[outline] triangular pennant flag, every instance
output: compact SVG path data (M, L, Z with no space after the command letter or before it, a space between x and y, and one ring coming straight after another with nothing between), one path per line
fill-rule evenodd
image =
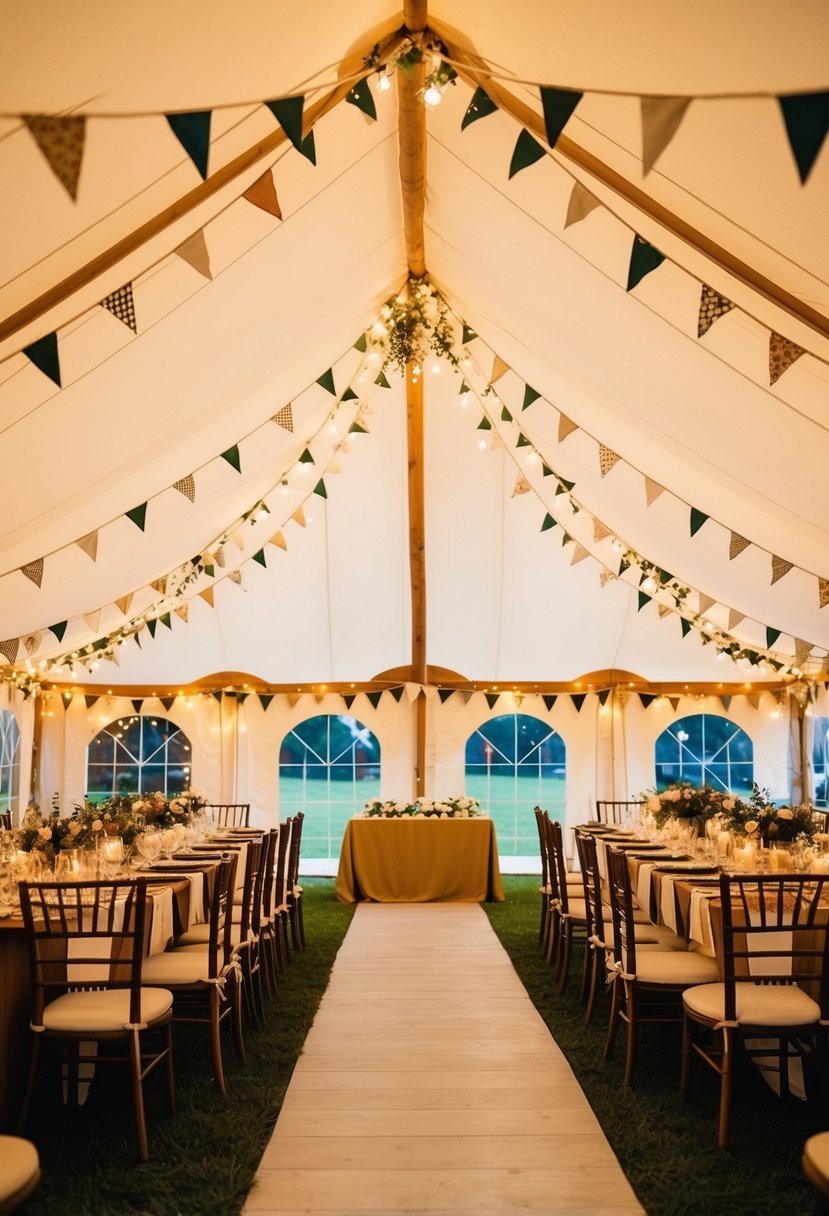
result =
M638 603L637 612L641 611L643 607L647 605L651 600L652 597L646 592L639 590L638 593Z
M347 709L350 709L355 699L356 694L343 694L343 700Z
M217 567L224 568L226 563L226 559L223 546L220 545L215 551L213 558Z
M171 630L172 628L171 620L171 616L170 612L165 612L158 618L161 623L166 627Z
M497 106L482 87L478 86L464 115L461 125L461 130L465 130L470 125L479 119L497 111Z
M500 694L494 693L495 694L486 693L485 696L489 710L493 709L499 700Z
M83 618L86 623L92 632L97 632L99 628L101 614L99 609L93 612L84 614Z
M175 482L173 487L192 502L195 502L196 485L194 476L191 474Z
M805 353L804 349L796 343L771 330L769 340L769 384L774 385L789 367Z
M691 507L690 512L690 535L693 537L708 520L709 516L696 508Z
M272 421L288 431L293 432L294 428L292 408L292 403L288 403L272 416Z
M683 638L686 637L692 628L691 622L684 617L680 617L681 630Z
M576 542L574 545L570 563L571 566L577 564L589 556L588 551L583 546Z
M509 365L499 356L495 354L493 362L493 366L490 383L494 384L499 379L510 369Z
M731 530L729 549L729 560L733 560L741 553L751 545L751 541Z
M540 93L544 116L545 128L547 141L551 148L554 147L564 127L583 96L583 92L550 87L540 87Z
M630 291L640 283L642 279L659 267L665 259L665 255L658 250L638 234L634 234L634 238L630 258L626 290Z
M599 459L600 473L602 477L606 476L619 460L620 456L600 442L599 447Z
M342 466L338 457L337 456L333 456L326 467L326 473L329 475L342 474Z
M497 432L493 432L491 437L490 446L490 451L495 451L504 447L503 442Z
M608 537L613 535L612 531L597 519L593 519L593 536L594 542L598 543Z
M519 496L530 492L532 487L523 474L519 474L514 487L511 497Z
M386 389L390 389L391 385L385 373L381 370L375 380L375 384L380 387Z
M543 532L557 526L557 521L551 514L546 513L540 530Z
M229 463L237 472L241 473L241 468L240 455L238 445L233 445L232 447L221 453L221 457Z
M405 694L408 702L412 704L417 700L421 692L421 685L413 682L407 682L404 686Z
M457 690L444 688L439 688L438 693L441 703L445 703L454 693Z
M273 171L268 169L264 174L253 183L244 193L242 197L253 205L280 220L283 219L277 196Z
M306 519L302 505L300 505L290 518L304 528L306 525Z
M639 692L638 695L643 708L647 709L656 699L656 695L654 694Z
M728 713L732 699L732 695L721 695L720 699L724 709Z
M523 447L532 446L531 442L523 432L519 432L518 439L515 447Z
M68 622L64 621L48 627L50 632L52 632L58 641L61 642L64 636Z
M367 337L365 333L362 333L355 342L352 348L364 354L367 350Z
M100 306L108 311L135 333L137 333L137 325L134 305L133 284L129 282L108 295L104 300L100 301Z
M293 145L297 150L302 151L302 124L304 100L304 96L300 96L268 101L264 103L272 113Z
M813 164L820 150L829 129L829 92L793 95L778 98L782 112L791 148L795 158L802 184L806 182Z
M703 283L701 290L701 295L698 318L698 337L701 338L711 327L716 319L726 314L735 307L733 303L712 288Z
M157 594L162 595L166 593L166 578L159 578L161 579L152 580L149 585Z
M215 588L211 586L201 590L198 594L210 607L214 607L214 600Z
M770 650L781 635L781 630L766 626L766 647Z
M645 484L646 504L649 508L664 492L664 487L654 481L646 476L644 480Z
M557 694L542 694L542 700L548 712L552 710L557 700Z
M797 667L802 668L810 656L813 648L813 644L802 639L795 638L795 663Z
M22 639L27 655L32 656L40 646L43 636L41 630L26 636Z
M269 539L268 543L276 546L286 551L287 551L287 544L281 530L279 530Z
M642 162L643 176L648 173L676 133L691 99L690 97L643 97L641 99L642 143Z
M183 603L183 604L176 606L174 610L176 615L185 622L187 622L189 618L189 603Z
M728 630L732 631L740 625L745 618L745 614L733 609L729 610L728 623Z
M75 541L76 545L90 557L93 562L97 560L98 538L98 531L96 530Z
M24 115L23 119L56 177L60 180L72 199L76 199L85 139L85 118L76 116L54 117Z
M675 713L677 711L681 698L680 696L669 696L668 699Z
M131 703L136 714L140 714L143 706L143 699L132 699Z
M211 111L197 111L188 113L170 114L165 115L172 130L197 169L202 179L206 180L210 139Z
M577 711L580 712L587 694L582 693L580 694L570 694L571 700Z
M558 430L558 442L560 443L571 433L579 429L577 424L573 422L561 412L559 419Z
M264 548L263 548L258 551L252 555L252 560L257 562L264 567L267 568L267 566Z
M316 383L336 397L336 391L333 373L333 369L330 368L316 379Z
M658 606L658 613L659 619L663 619L670 614L672 610L670 606L659 603Z
M546 155L545 148L526 129L522 128L515 146L510 165L509 174L510 179L522 170L532 165Z
M264 712L266 712L274 699L274 694L262 694L258 694L259 701Z
M232 582L236 585L241 586L242 584L242 575L240 570L236 569L229 573L227 577Z
M36 367L54 382L58 387L62 387L58 353L57 332L48 334L24 347L22 351Z
M301 454L299 458L299 464L314 464L315 462L314 458L310 450L306 447Z
M212 280L213 276L211 271L209 254L206 244L204 231L200 229L176 248L173 252L187 263L206 279Z
M382 696L382 690L376 690L371 692L366 692L366 696L371 705L376 709L378 708L380 700Z
M610 694L610 689L605 689L598 692L598 698L601 706L604 706L606 703Z
M348 433L363 434L368 433L368 429L359 419L355 419L349 428Z
M87 710L91 709L97 702L100 698L96 695L85 695L84 699Z
M600 585L603 589L609 582L614 580L615 576L612 571L604 569L600 573Z
M42 583L44 568L44 559L40 558L32 562L27 563L21 567L21 572L39 588L41 587Z
M573 186L570 196L564 225L565 229L585 219L592 211L601 206L600 200L583 186L580 182L576 181Z
M349 90L345 98L346 102L353 105L367 116L371 121L376 121L377 113L374 98L367 78L363 78Z
M175 702L175 697L173 696L159 698L160 702L165 709L168 713L172 708ZM212 694L218 699L221 699L221 692Z
M9 664L15 663L17 657L19 646L19 639L15 638L4 641L0 641L0 652L6 659Z
M829 579L818 577L819 603L819 608L822 608L829 604Z
M466 345L477 337L477 332L465 323L462 325L462 345Z
M316 157L315 138L313 128L305 138L300 146L299 150L303 156L316 166Z
M773 585L787 574L793 567L793 563L772 554L772 570L771 585Z
M143 532L145 528L146 516L148 503L146 502L126 512L125 515Z
M522 411L525 410L537 400L541 397L540 393L528 384L525 385L522 406Z
M491 430L491 423L488 418L484 416L481 421L478 425L476 429L483 430Z
M759 709L761 696L760 693L751 693L746 695L746 699L755 710Z
M699 601L699 610L700 614L705 614L708 610L711 607L716 603L715 599L706 594L700 592L698 593Z

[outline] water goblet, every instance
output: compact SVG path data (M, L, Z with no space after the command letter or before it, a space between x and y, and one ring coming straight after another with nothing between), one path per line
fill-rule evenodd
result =
M124 849L123 837L118 836L106 836L101 842L99 859L102 876L110 881L115 878L120 868L123 859Z

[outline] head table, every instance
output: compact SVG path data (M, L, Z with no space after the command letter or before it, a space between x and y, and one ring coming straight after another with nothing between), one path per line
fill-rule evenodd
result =
M342 844L336 883L336 894L339 901L414 902L443 901L475 902L504 900L504 890L500 872L495 828L492 820L486 816L443 819L411 816L398 818L353 818L348 822Z

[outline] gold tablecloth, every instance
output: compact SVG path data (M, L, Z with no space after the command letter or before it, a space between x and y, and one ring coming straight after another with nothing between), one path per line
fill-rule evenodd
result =
M347 903L363 900L382 902L416 902L439 901L479 902L486 900L504 902L504 892L499 865L495 828L491 818L468 819L352 819L347 824L341 850L336 885L337 899Z

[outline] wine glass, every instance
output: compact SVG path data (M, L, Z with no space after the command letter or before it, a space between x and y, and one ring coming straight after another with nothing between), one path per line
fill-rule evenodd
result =
M101 841L99 862L101 873L104 878L111 881L115 878L123 861L124 847L123 837L118 836L107 836Z
M141 851L147 860L147 865L152 866L158 858L161 851L161 833L153 830L144 832L140 838L140 845Z

